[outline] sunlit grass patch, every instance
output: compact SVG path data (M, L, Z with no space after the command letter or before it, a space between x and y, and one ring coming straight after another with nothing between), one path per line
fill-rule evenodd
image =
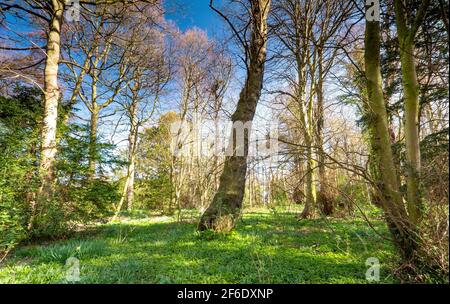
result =
M361 219L322 219L298 221L292 213L254 211L246 214L238 223L237 228L230 233L216 234L208 232L197 233L195 224L183 222L178 224L174 219L153 216L102 225L96 228L96 233L40 246L27 246L17 249L0 268L0 283L66 283L66 259L76 257L80 263L80 283L366 283L365 274L367 267L364 263L368 257L376 257L382 262L380 282L392 282L390 263L394 256L392 246L378 235L389 236L382 221L373 221L377 234Z

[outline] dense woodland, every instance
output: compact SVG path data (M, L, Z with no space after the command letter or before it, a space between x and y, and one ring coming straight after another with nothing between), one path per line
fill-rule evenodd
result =
M229 282L233 283L302 282L360 282L351 275L364 279L367 257L382 259L382 273L388 282L448 283L449 209L449 103L448 0L386 0L376 1L320 0L201 0L206 8L220 20L221 26L214 34L195 27L182 30L168 16L182 13L190 3L173 0L47 0L0 1L0 282L59 282L67 257L78 257L82 263L81 282ZM106 276L88 260L88 255L116 258L106 250L121 250L136 253L120 260L124 268L137 266L138 277L122 273L122 268L111 268ZM251 122L240 142L228 126ZM352 261L347 280L335 279L346 271L339 254ZM300 280L294 272L296 265L313 274L310 278ZM237 262L240 258L249 276L222 258ZM160 263L157 277L147 274L145 268L155 270L153 263ZM202 264L217 265L200 278ZM157 247L156 255L138 256ZM180 241L195 244L194 248L180 246ZM174 251L186 254L181 263ZM173 129L180 121L187 130ZM330 256L329 266L319 263Z

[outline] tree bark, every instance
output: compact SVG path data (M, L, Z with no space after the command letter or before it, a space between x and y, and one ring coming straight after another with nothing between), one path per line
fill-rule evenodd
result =
M250 133L250 129L248 132L244 132L244 139L243 156L236 155L234 148L232 156L226 156L223 171L220 178L219 187L215 195L211 204L204 213L201 218L198 226L198 230L212 229L216 231L227 231L233 229L240 212L245 189L245 184L247 167L248 144ZM232 116L232 123L239 122L245 123L252 121L255 113L257 104L260 97L263 83L264 69L266 58L267 28L267 18L270 6L271 0L250 0L251 6L251 24L252 24L250 45L248 50L250 61L248 68L246 81L240 95L236 110ZM233 148L234 144L233 135L232 131L229 144Z
M311 136L308 133L305 139L306 149L306 171L305 176L306 174L305 194L306 198L305 199L305 206L302 212L299 217L300 218L304 219L313 217L316 203L316 190L314 176L315 166L315 162L313 158L312 140Z
M407 167L407 192L408 210L412 219L416 224L420 220L423 207L420 192L420 177L421 165L419 141L419 87L415 68L414 51L414 47L410 44L403 47L400 52L405 103L405 134Z
M100 110L96 102L92 104L90 123L89 146L89 157L88 161L89 179L92 180L95 175L96 165L98 156L97 155L97 138L98 128L99 112Z
M368 99L366 107L369 117L370 142L375 164L377 165L381 181L379 181L380 204L384 211L387 223L393 237L394 241L402 256L406 260L410 260L415 252L416 244L413 229L402 201L402 197L400 191L391 147L386 108L383 95L380 60L380 27L378 22L370 22L366 22L365 43L365 63Z
M138 128L137 107L137 103L132 103L130 110L130 122L131 122L129 138L128 164L127 177L129 180L127 187L127 208L129 211L132 210L134 197L134 189L135 171L136 155L138 135Z
M58 72L61 48L60 44L61 36L61 28L63 20L64 5L64 1L60 0L53 0L51 3L53 11L49 25L49 30L47 38L46 55L46 60L44 72L44 109L41 133L41 148L39 170L39 175L41 184L37 196L37 201L31 205L31 215L28 227L31 231L33 227L36 213L36 209L49 200L52 194L55 177L54 167L55 165L55 157L57 149L56 144L57 119L58 115L58 106L61 93L58 83Z
M415 52L415 46L414 42L417 31L425 15L430 1L426 0L423 1L411 25L407 25L407 16L403 1L395 0L394 4L400 53L402 80L404 95L405 127L405 137L407 168L407 197L408 211L412 222L416 224L420 221L423 211L423 203L420 191L420 178L421 166L419 140L419 85L416 72L414 50Z
M318 151L318 174L319 188L317 200L318 205L322 213L327 216L332 214L334 207L332 199L328 193L326 177L324 143L324 108L323 85L323 51L319 45L318 56L318 77L316 89L317 95L317 125L316 136Z

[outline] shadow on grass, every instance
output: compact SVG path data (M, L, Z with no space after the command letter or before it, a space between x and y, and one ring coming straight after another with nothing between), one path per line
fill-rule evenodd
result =
M72 255L80 260L81 283L365 283L366 258L372 256L385 260L392 254L391 248L374 239L361 223L347 222L330 222L331 228L323 224L321 220L297 222L292 215L257 214L252 212L239 222L236 231L226 235L219 235L208 241L202 234L195 233L195 224L182 224L171 222L146 222L119 224L110 224L99 227L96 233L89 238L77 238L48 245L19 249L6 267L0 270L0 282L9 280L1 278L8 275L14 277L8 281L23 283L38 282L64 282L64 261ZM385 281L389 281L387 269L381 269ZM19 264L26 258L24 265Z

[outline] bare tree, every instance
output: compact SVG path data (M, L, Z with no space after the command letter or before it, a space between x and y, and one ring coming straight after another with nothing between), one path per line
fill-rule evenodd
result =
M351 18L355 7L351 1L318 1L296 0L284 0L277 2L274 6L273 23L275 35L280 46L276 57L281 63L283 68L274 71L279 74L280 84L288 88L277 89L274 93L285 97L285 106L290 114L291 119L296 122L298 130L302 133L301 138L305 143L305 172L301 176L301 181L305 176L305 207L300 217L305 218L312 217L318 209L326 215L330 215L333 210L332 200L326 188L326 183L324 140L324 83L327 76L336 63L336 58L339 54L340 46L345 39L351 26L346 23ZM297 158L298 162L303 158Z
M127 26L129 30L124 38L126 42L126 52L125 56L129 58L127 73L125 77L127 80L127 87L121 94L123 98L120 102L125 111L129 126L128 141L128 161L126 178L121 199L116 210L116 216L118 215L125 199L127 203L127 209L131 210L133 206L134 196L134 185L136 170L136 155L138 147L138 137L140 127L150 120L155 112L161 93L165 86L171 78L171 70L169 56L172 55L166 52L164 40L164 35L159 28L164 27L164 21L159 14L160 8L156 8L152 7L135 17Z
M267 21L271 2L271 0L250 0L239 2L249 10L245 22L244 33L250 30L250 42L247 37L242 35L225 15L214 7L212 0L209 5L230 24L234 33L244 49L246 61L247 75L244 87L241 92L236 109L232 116L232 123L239 122L245 123L252 121L255 113L257 104L260 96L263 83L264 69L266 58L266 47L268 35ZM240 213L245 188L249 135L249 130L244 136L244 156L239 156L233 148L234 142L232 132L230 140L231 149L234 155L226 157L218 189L211 204L204 213L201 218L198 227L199 230L211 229L218 230L228 230L233 228Z

